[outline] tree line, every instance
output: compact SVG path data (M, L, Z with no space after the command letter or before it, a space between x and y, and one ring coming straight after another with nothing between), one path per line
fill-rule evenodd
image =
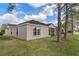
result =
M69 26L68 23L70 23L71 24L71 33L73 35L73 32L74 32L74 20L75 18L78 17L79 14L78 10L76 10L76 8L79 8L78 6L79 6L79 4L76 3L76 4L75 3L71 3L69 4L69 3L64 3L63 7L61 7L62 3L59 3L57 4L58 7L57 8L58 8L58 27L57 27L57 40L58 42L61 40L61 37L62 35L61 35L61 31L62 29L61 28L62 28L62 24L61 24L61 12L62 12L62 10L64 8L65 11L64 14L65 14L65 19L64 20L65 21L63 25L64 25L64 39L68 39L68 28ZM69 18L71 18L69 19ZM70 19L72 19L70 20ZM71 21L69 22L69 21ZM78 20L78 19L77 19Z

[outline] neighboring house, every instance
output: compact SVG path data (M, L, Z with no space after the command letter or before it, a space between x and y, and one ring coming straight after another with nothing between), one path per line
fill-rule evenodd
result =
M38 21L32 20L28 21L27 21L23 23L17 24L19 25L8 24L5 32L5 35L12 36L22 39L29 40L37 39L38 38L49 37L53 35L57 35L55 33L56 31L54 30L56 30L54 25L52 24L45 24Z

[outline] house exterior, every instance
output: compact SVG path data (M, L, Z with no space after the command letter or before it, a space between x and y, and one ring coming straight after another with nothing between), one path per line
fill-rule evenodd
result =
M5 34L4 35L12 36L17 37L16 32L17 25L11 24L7 24L7 26L5 30Z
M55 32L55 26L52 24L45 24L38 21L32 20L28 21L27 21L23 23L17 24L19 25L8 24L6 30L5 31L5 35L12 36L22 39L27 40L31 40L39 38L48 37L50 37L52 35L56 35Z

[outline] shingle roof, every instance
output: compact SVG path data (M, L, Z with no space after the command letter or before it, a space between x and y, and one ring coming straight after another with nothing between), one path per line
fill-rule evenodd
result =
M9 26L16 26L18 25L12 24L6 24Z
M27 23L35 24L48 26L52 24L53 23L46 24L39 21L34 20L31 20L18 24L19 25ZM15 24L8 24L6 25L13 26L18 26ZM53 25L54 27L54 24Z
M34 20L29 20L31 21L27 21L23 23L19 23L22 24L29 23L34 24L45 25L47 26L47 24Z
M48 25L48 26L52 24L55 28L56 26L52 23L50 23L46 25Z

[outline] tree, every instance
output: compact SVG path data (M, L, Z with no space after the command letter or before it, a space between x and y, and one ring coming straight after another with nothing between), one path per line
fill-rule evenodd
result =
M74 3L70 4L66 3L67 4L64 4L65 9L64 7L65 11L66 9L65 16L66 14L65 19L65 24L64 31L65 29L64 38L67 39L68 39L68 29L69 23L70 19L69 21L69 16L71 16L71 23L70 21L71 25L72 30L69 32L72 32L73 35L73 25L74 27L73 22L74 18L73 20L75 12L75 11L71 9L74 8L76 6L78 6L78 4L72 4ZM73 13L73 11L74 11L74 12Z
M61 37L61 3L58 3L58 22L57 33L57 41L58 43L61 39L60 35Z
M74 17L74 13L72 9L71 11L71 22L72 34L73 36L73 28L74 24L73 26Z
M8 8L7 8L10 13L15 7L17 5L14 3L9 3L9 4Z
M72 6L70 9L69 13L71 20L71 28L72 32L71 32L73 36L73 34L74 28L73 30L74 24L74 18L75 18L79 17L79 15L78 17L79 13L77 9L76 11L76 6L78 6L78 4L71 4Z
M64 38L67 39L68 29L68 3L65 4L66 10L66 15L65 20L65 24L64 31L65 29Z

